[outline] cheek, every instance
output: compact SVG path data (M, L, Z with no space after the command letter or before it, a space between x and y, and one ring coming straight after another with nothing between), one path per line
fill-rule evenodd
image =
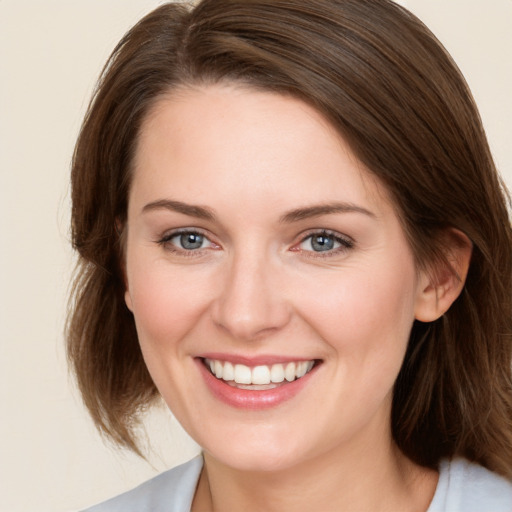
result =
M407 260L403 265L383 264L369 268L343 269L328 276L324 279L314 280L305 284L302 290L309 289L309 293L304 293L301 313L308 321L334 349L341 351L346 355L352 354L356 357L368 357L367 350L377 357L385 357L391 351L396 350L401 354L405 349L414 318L415 272L413 263Z
M135 264L131 266L128 278L129 289L128 293L132 311L134 315L140 342L143 349L148 344L157 346L161 349L170 348L173 342L182 338L198 323L209 299L206 292L205 276L173 269L164 262L153 262L153 264L145 265Z

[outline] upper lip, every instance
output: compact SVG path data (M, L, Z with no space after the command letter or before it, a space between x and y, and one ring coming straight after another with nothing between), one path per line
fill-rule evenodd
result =
M233 364L242 364L251 367L263 365L283 364L283 363L318 360L319 358L288 355L285 356L281 355L266 355L250 356L228 353L205 353L198 356L196 356L202 359L218 360L220 361L229 362Z

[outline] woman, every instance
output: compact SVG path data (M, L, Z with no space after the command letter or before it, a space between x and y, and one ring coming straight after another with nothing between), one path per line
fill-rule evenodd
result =
M92 510L195 510L348 510L460 511L512 510L511 277L511 234L505 193L497 175L474 102L459 71L433 35L411 14L388 0L204 0L192 9L170 3L145 16L120 42L105 69L77 143L73 165L73 243L81 256L68 332L68 351L86 404L101 432L140 454L134 432L143 410L161 395L179 421L204 450L202 456Z

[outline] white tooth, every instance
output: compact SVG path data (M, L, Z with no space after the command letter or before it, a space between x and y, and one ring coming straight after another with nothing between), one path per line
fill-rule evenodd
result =
M225 362L224 364L223 371L223 380L227 381L231 381L234 380L234 369L233 365L229 362Z
M271 382L276 383L280 383L284 381L285 377L284 368L282 364L275 364L271 366L270 374L270 378Z
M223 363L217 360L215 362L215 374L217 378L222 378L223 374Z
M241 384L251 384L252 380L251 369L247 366L239 364L234 365L234 382Z
M307 366L307 362L301 361L303 362L298 362L296 365L296 372L295 374L297 378L299 378L303 377L306 373Z
M307 366L306 373L310 371L314 365L314 361L309 361L307 364Z
M215 373L215 362L212 360L207 360L208 363L211 371L214 375Z
M257 366L252 369L252 384L257 384L261 385L266 384L270 384L270 369L266 366Z
M290 382L294 380L295 380L296 367L295 363L291 362L286 365L285 372L285 376L286 380Z

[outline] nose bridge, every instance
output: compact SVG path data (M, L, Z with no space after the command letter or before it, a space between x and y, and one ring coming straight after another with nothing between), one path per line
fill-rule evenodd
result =
M289 308L284 296L283 291L279 286L280 280L280 273L279 264L262 251L247 249L236 253L226 265L223 275L223 281L219 292L214 310L214 319L216 323L231 334L234 338L247 340L257 338L263 334L283 327L289 319Z

